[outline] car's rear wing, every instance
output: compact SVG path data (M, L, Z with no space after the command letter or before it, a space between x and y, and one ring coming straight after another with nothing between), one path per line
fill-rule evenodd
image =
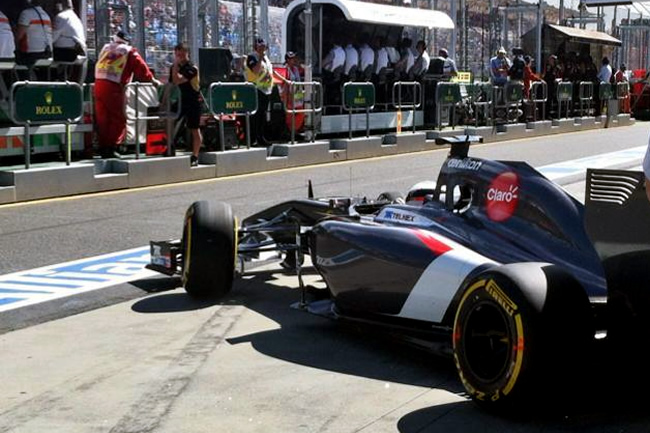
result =
M585 226L588 234L602 260L605 261L614 257L635 252L650 250L650 204L645 191L645 175L641 172L620 170L588 169L587 174L585 197Z
M595 248L601 259L607 282L610 323L618 326L635 318L630 329L641 328L650 329L650 204L645 191L645 177L642 172L615 170L588 169L587 176L585 202L585 228Z
M467 157L470 143L483 142L483 137L476 135L457 135L455 136L440 136L435 139L436 144L441 145L450 144L451 148L449 156L456 158L463 158Z

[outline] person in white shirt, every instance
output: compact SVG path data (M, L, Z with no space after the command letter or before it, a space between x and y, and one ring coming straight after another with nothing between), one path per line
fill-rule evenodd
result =
M424 40L419 40L416 45L416 49L418 53L418 57L415 61L413 66L409 72L410 79L416 80L421 78L427 71L429 67L430 58L426 49L426 44Z
M384 69L388 67L389 62L388 51L386 50L383 38L376 37L374 46L376 54L376 59L374 67L374 74L379 75Z
M5 14L0 10L0 59L15 59L15 44L14 35L11 28L9 20Z
M441 48L437 54L444 60L443 67L443 74L446 79L457 76L458 72L456 64L454 60L449 57L447 49Z
M404 38L401 42L401 56L399 61L395 65L395 74L398 79L406 79L407 73L413 66L415 61L415 57L412 46L412 40L409 38Z
M369 79L371 75L374 66L375 58L375 53L373 49L368 45L369 37L368 33L363 33L360 40L361 44L359 49L360 55L360 68L361 74L364 79Z
M608 57L603 57L601 63L601 67L597 75L597 80L601 83L610 83L613 74ZM594 93L594 108L595 106L594 115L599 116L603 108L603 105L607 103L600 100L600 92L597 90L599 85L600 84L596 83L596 90Z
M612 69L608 57L603 57L600 70L598 74L597 73L597 77L600 82L604 82L609 83L612 75Z
M342 48L339 35L335 35L332 39L331 44L331 48L328 54L323 60L322 68L324 91L324 100L326 105L340 105L340 95L341 93L340 86L343 76L346 59L346 54L344 49Z
M17 61L22 64L31 65L38 59L47 58L51 58L52 54L52 24L49 16L40 5L40 0L27 0L27 7L20 13L16 32L17 54Z
M389 65L394 67L394 65L398 63L400 61L401 57L401 56L398 50L393 46L388 46L385 48L388 54Z
M352 80L356 79L357 71L359 67L359 53L352 42L349 42L345 49L345 57L344 74L348 79Z
M331 73L342 72L346 61L346 55L345 51L341 46L337 39L335 40L330 51L324 59L322 67L324 71L327 71Z
M54 48L53 52L55 60L70 62L75 61L78 55L85 55L86 49L86 40L85 33L82 22L73 9L71 0L64 0L56 4L58 12L55 18L52 39Z

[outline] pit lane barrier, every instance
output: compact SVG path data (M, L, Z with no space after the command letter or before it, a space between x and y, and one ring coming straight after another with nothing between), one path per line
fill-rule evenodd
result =
M456 130L428 131L424 134L400 134L397 138L408 138L424 142L422 146L412 146L407 142L398 141L397 145L383 146L386 136L359 137L352 140L336 139L319 143L318 152L313 152L314 148L304 150L303 154L291 153L285 156L268 155L265 148L240 149L223 152L209 152L214 158L214 165L190 168L186 156L161 158L147 158L139 160L102 160L101 163L110 165L110 169L105 172L98 173L95 167L99 161L74 163L70 166L44 167L33 167L29 169L0 169L0 204L55 197L171 183L268 171L299 165L364 158L391 154L436 149L435 138L439 136L466 134L483 136L485 143L517 138L513 132L499 133L492 126L480 127L468 127ZM556 127L546 131L526 128L526 136L537 136L578 130L574 125L574 129L562 130ZM609 127L624 126L634 123L629 114L619 114L609 123ZM43 125L36 128L45 128L62 127L62 125ZM302 146L285 144L284 148L297 149ZM596 122L594 128L604 128L604 122ZM11 127L14 132L22 127Z
M289 81L289 92L292 99L291 108L284 106L285 114L291 114L292 125L291 130L291 144L295 144L296 126L295 122L297 114L311 114L311 119L315 119L318 114L322 113L323 109L323 96L322 83L316 81L306 82ZM310 134L310 141L315 142L315 134ZM299 101L301 108L296 107ZM305 98L309 94L309 99ZM311 95L314 95L313 99Z
M423 98L421 83L416 81L398 81L393 84L392 93L392 106L398 110L397 117L397 133L401 132L402 124L402 119L401 112L404 110L412 110L412 132L416 134L416 109L421 107ZM410 101L406 101L402 98L408 95L410 96ZM406 88L406 93L401 89Z
M270 159L284 159L287 167L292 167L329 162L339 160L341 152L331 149L329 141L321 140L316 140L316 135L311 131L308 142L300 143L295 143L295 124L296 114L305 114L305 128L312 128L321 121L317 118L323 113L323 105L324 97L322 83L318 81L300 82L291 81L289 87L294 89L294 95L298 93L304 95L304 107L300 108L296 107L295 100L292 109L285 108L285 113L292 114L291 143L272 144L268 149L267 154Z
M125 104L124 110L126 119L134 123L135 156L136 160L140 159L141 151L141 140L140 127L142 121L146 122L150 120L168 120L177 119L181 111L181 102L179 98L176 113L171 110L171 98L165 96L165 110L156 115L152 115L148 114L149 108L160 108L160 100L157 87L153 83L147 82L131 82L125 86L125 92L128 99L132 94L135 107L131 107L129 103ZM168 132L167 136L168 140L167 153L170 157L173 153L171 136ZM162 92L167 93L171 85L165 85ZM144 95L142 89L146 90ZM146 134L146 123L145 125L145 136ZM147 113L143 116L142 112Z
M397 109L395 119L395 124L385 125L389 128L395 128L396 132L385 135L382 140L380 147L380 151L382 155L389 155L397 153L419 151L426 149L426 132L416 131L417 113L417 109L422 107L424 96L421 83L414 81L398 81L393 84L391 100L393 107ZM405 134L401 132L404 127L411 127L411 133Z

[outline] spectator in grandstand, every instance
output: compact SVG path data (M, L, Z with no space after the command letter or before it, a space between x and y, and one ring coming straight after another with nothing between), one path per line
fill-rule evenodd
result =
M14 60L15 58L15 42L14 37L9 20L5 14L0 9L0 61L5 59Z
M190 131L192 138L192 154L190 158L190 165L193 167L198 165L198 158L199 152L202 142L202 138L200 128L201 108L203 101L200 91L199 76L198 68L190 61L189 53L189 49L186 44L180 43L175 46L174 51L174 62L170 69L169 81L178 86L181 97L180 105L181 109L180 118L184 118L186 128Z
M124 32L120 31L113 37L113 41L105 45L99 54L95 69L95 116L100 156L107 158L118 156L115 152L126 136L126 118L124 113L126 101L125 92L125 86L133 79L144 82L152 82L156 85L160 84L135 48L130 46L130 38Z
M523 84L523 91L524 99L530 99L530 90L532 81L541 81L541 79L538 75L534 73L531 66L532 62L531 56L525 54L524 59Z
M52 58L52 24L49 16L40 5L40 0L27 0L27 7L20 13L16 30L16 59L18 63L29 66L33 65L38 59Z
M506 84L508 80L508 72L511 66L511 62L506 56L506 50L501 46L497 51L496 55L490 59L490 74L491 80L493 85L498 86L502 86Z
M84 27L81 21L74 11L72 4L72 0L64 0L56 4L58 13L55 17L52 38L54 50L53 51L54 59L58 61L71 62L75 61L78 56L85 56L86 52L86 40Z
M418 56L414 62L414 64L410 70L409 69L408 75L410 80L418 80L428 71L430 62L430 58L426 48L427 48L425 40L419 40L416 45L416 49Z
M258 98L258 108L253 118L255 139L257 145L267 147L271 144L266 140L265 135L267 125L266 114L273 85L272 76L272 69L269 69L264 61L256 51L248 55L246 59L246 77L247 81L252 83L256 86Z
M453 59L449 58L448 51L446 48L441 48L438 52L439 57L443 59L443 78L449 79L452 77L457 76L458 72L456 64Z
M344 81L353 80L357 79L357 73L359 66L359 53L354 45L354 39L347 44L345 51L345 63L343 72L344 76Z
M412 46L412 40L407 37L402 39L400 46L401 50L400 56L400 60L396 63L394 67L395 73L397 79L407 79L407 73L412 67L415 61L415 57Z
M375 53L369 45L370 37L368 33L364 32L360 37L360 46L359 50L360 56L360 75L363 80L369 81L372 75L375 59Z

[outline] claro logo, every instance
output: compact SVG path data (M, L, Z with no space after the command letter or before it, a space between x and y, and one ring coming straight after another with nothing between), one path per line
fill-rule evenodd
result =
M489 218L494 221L499 222L505 221L513 215L517 207L518 203L519 182L517 174L513 172L507 172L499 175L492 181L488 189L486 197L486 211Z

